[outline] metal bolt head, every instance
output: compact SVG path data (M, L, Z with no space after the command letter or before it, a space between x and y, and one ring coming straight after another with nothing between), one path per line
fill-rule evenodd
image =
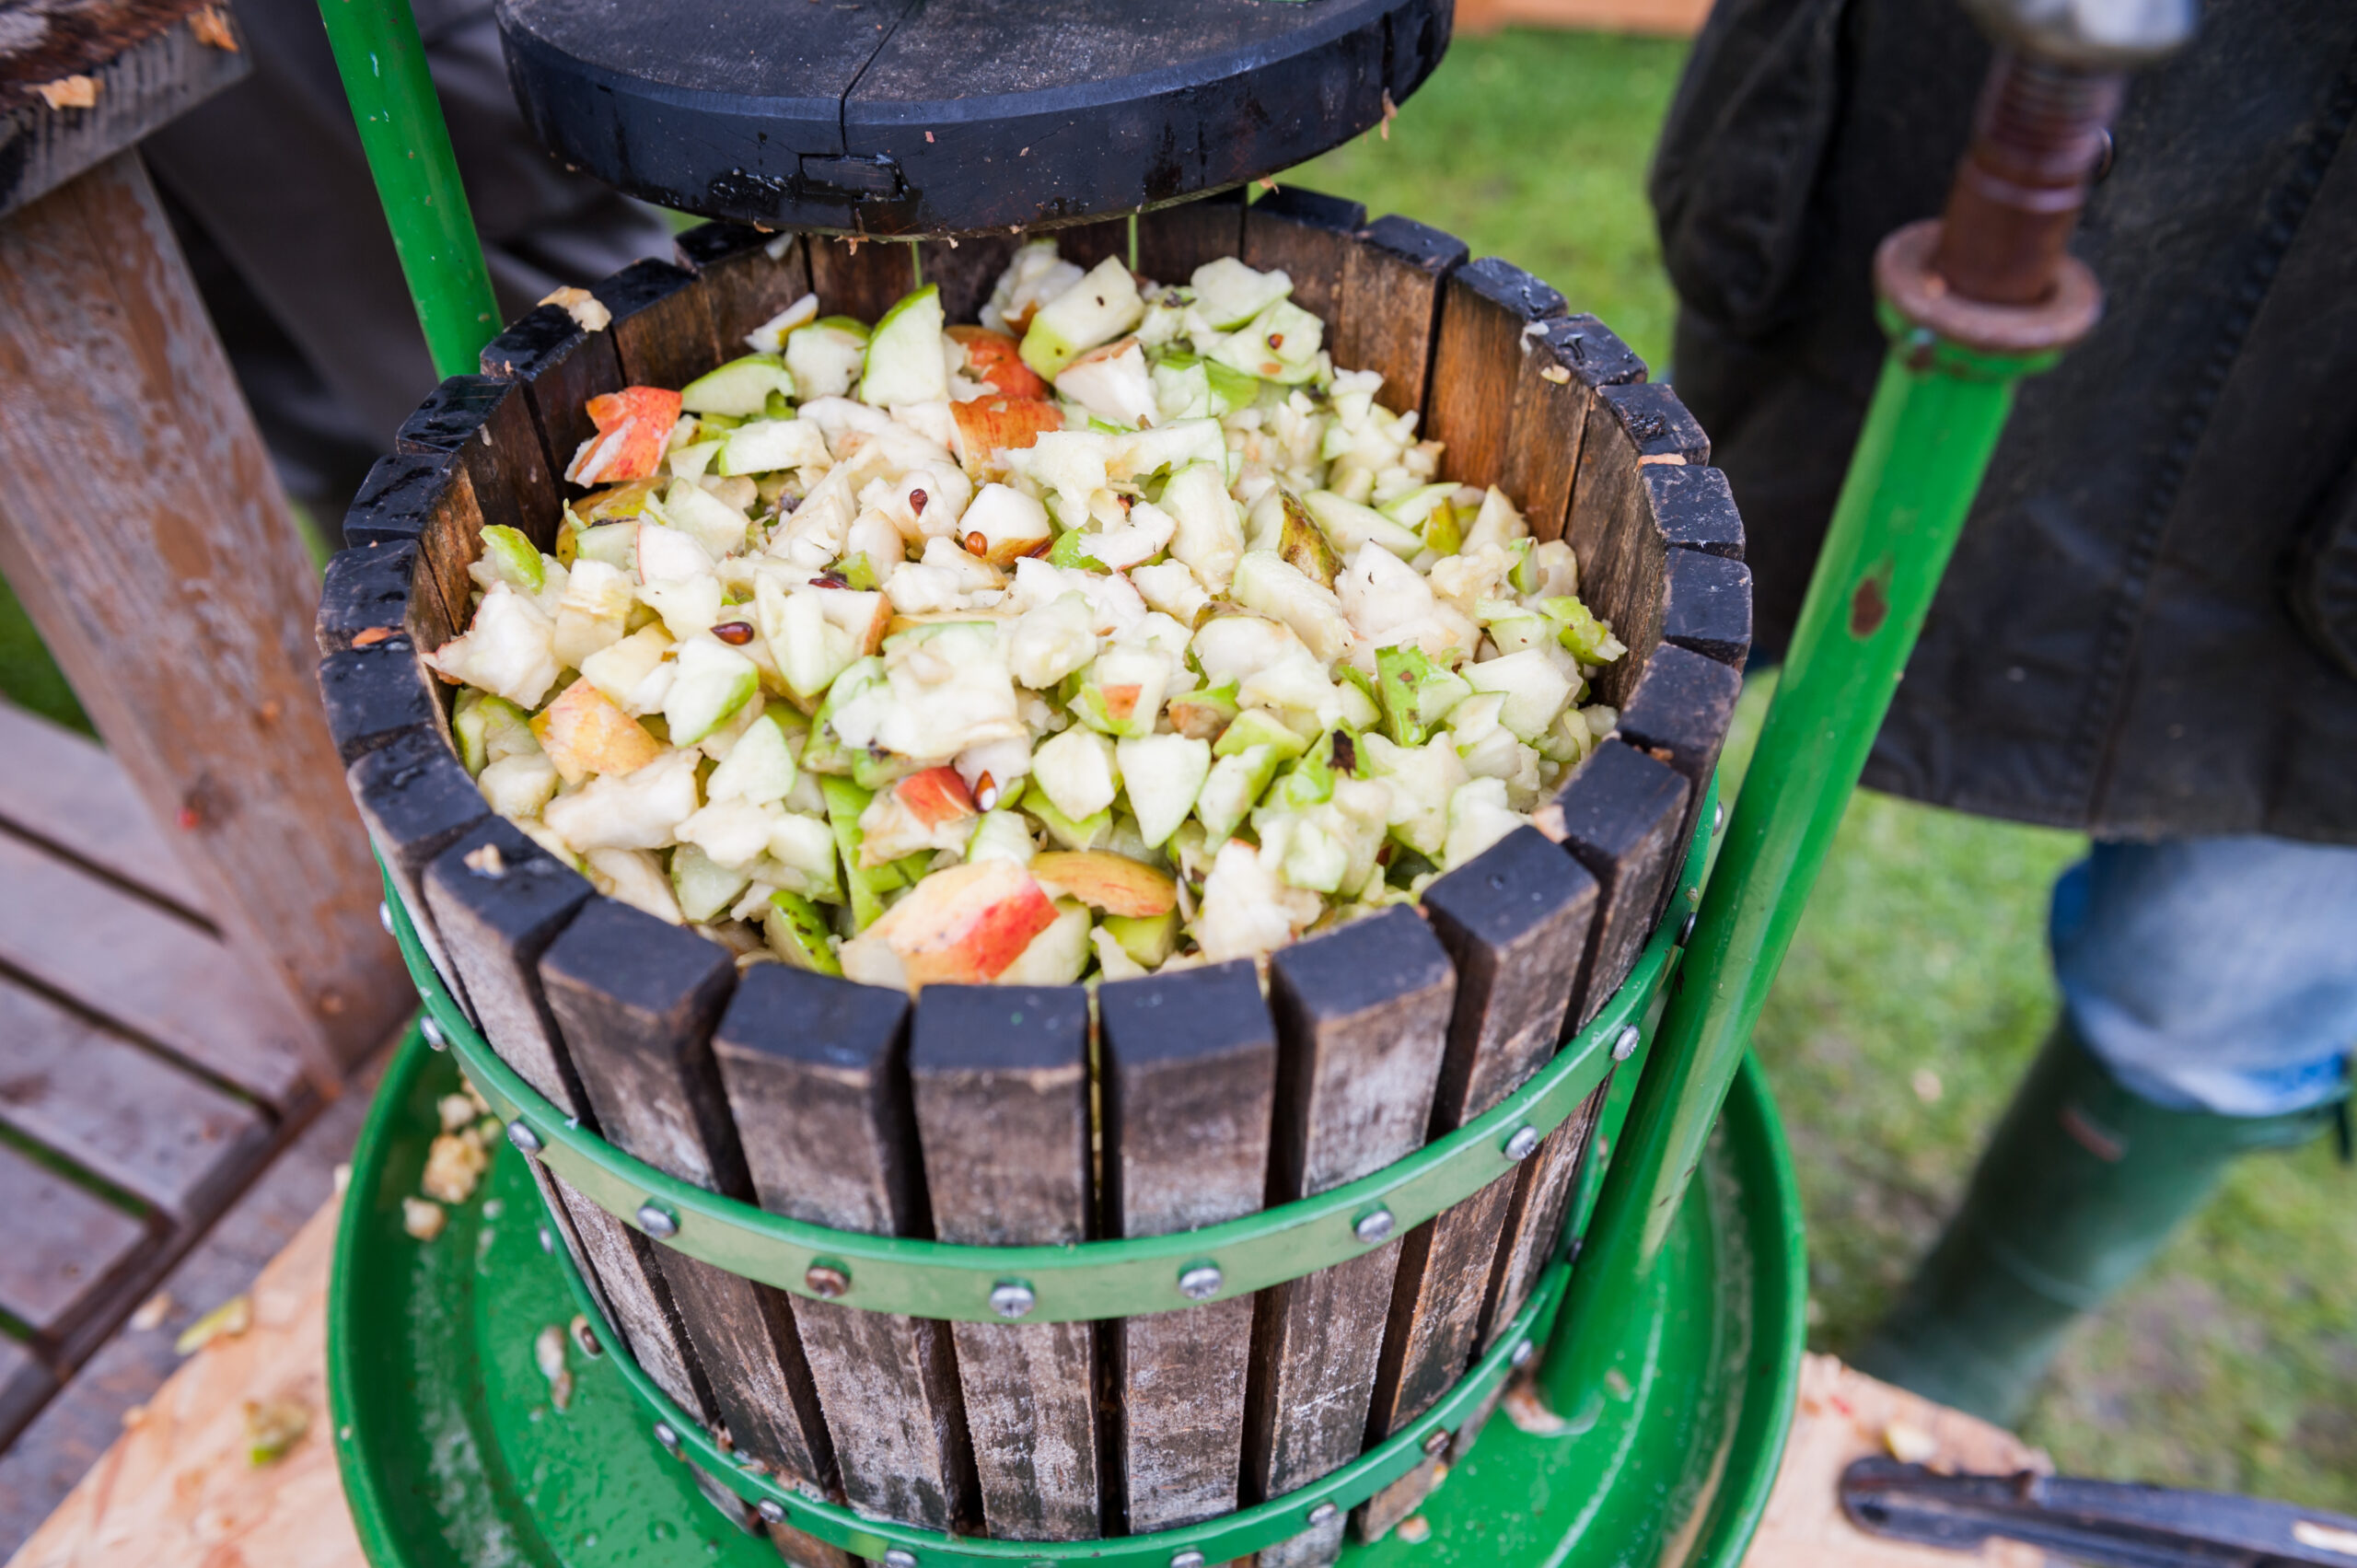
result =
M544 1147L543 1141L536 1132L520 1118L507 1123L506 1135L513 1147L528 1156L537 1156Z
M1724 802L1714 802L1714 811L1712 832L1715 834L1724 830L1726 816Z
M676 1430L666 1422L657 1422L654 1428L654 1434L657 1442L670 1454L677 1458L680 1451L680 1439Z
M1371 1246L1383 1242L1392 1235L1396 1222L1395 1217L1387 1208L1378 1207L1360 1216L1353 1223L1353 1234L1361 1243Z
M661 1239L667 1239L678 1234L679 1226L677 1215L668 1208L651 1199L641 1204L635 1214L640 1227L646 1235Z
M1678 940L1678 945L1685 946L1690 943L1699 920L1698 912L1689 912L1685 918L1680 925Z
M1225 1283L1223 1272L1216 1264L1202 1263L1184 1268L1178 1278L1178 1287L1181 1295L1190 1300L1204 1301L1217 1295Z
M387 902L380 900L377 910L377 916L380 926L387 935L393 935L395 928L390 910Z
M1633 1054L1640 1041L1640 1031L1633 1024L1623 1028L1613 1045L1611 1053L1614 1061L1624 1062Z
M1519 1368L1528 1364L1535 1354L1535 1342L1528 1340L1524 1340L1515 1345L1509 1356L1511 1365Z
M437 1051L447 1049L447 1040L437 1021L429 1015L420 1018L419 1029L429 1047Z
M1037 1304L1036 1294L1028 1283L1020 1281L1004 1281L994 1286L988 1298L992 1309L1003 1318L1018 1319L1028 1314Z
M2123 70L2161 59L2186 41L2195 31L2198 9L2195 0L1966 0L1965 7L1992 38L2046 63L2093 70Z
M763 1498L755 1504L756 1511L761 1519L771 1525L784 1524L787 1516L785 1508L774 1499Z
M1422 1447L1425 1455L1435 1458L1446 1450L1453 1439L1454 1434L1446 1429L1436 1429L1424 1439Z
M887 1568L917 1568L918 1559L914 1552L905 1548L894 1547L887 1551L882 1560Z
M806 1272L805 1282L811 1294L822 1299L834 1300L847 1294L851 1283L848 1268L828 1260L811 1263Z
M1340 1513L1339 1506L1329 1500L1318 1504L1309 1511L1306 1516L1307 1522L1313 1527L1322 1527L1336 1519Z
M1175 1552L1169 1561L1169 1568L1203 1568L1207 1559L1201 1551L1190 1548Z
M1541 1136L1534 1127L1525 1125L1518 1128L1507 1138L1503 1146L1503 1152L1509 1160L1519 1162L1527 1158L1536 1152L1541 1141Z

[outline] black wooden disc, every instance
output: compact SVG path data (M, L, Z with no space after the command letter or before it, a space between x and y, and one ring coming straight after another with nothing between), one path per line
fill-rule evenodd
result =
M535 133L565 161L629 193L674 208L772 226L913 237L1052 225L1155 206L1285 169L1374 125L1428 76L1448 42L1454 0L739 0L616 6L611 0L501 0L498 12L516 93Z

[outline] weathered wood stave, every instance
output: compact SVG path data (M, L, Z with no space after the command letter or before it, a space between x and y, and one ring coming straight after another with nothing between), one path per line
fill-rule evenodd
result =
M1568 537L1580 554L1583 595L1632 650L1599 685L1628 717L1621 738L1606 743L1528 830L1434 885L1423 921L1399 911L1440 967L1410 984L1415 968L1376 954L1406 935L1390 918L1368 919L1287 950L1273 964L1277 1004L1227 1000L1258 1015L1268 1040L1276 1146L1237 1127L1202 1157L1211 1166L1257 1171L1263 1202L1284 1201L1304 1179L1308 1109L1297 1084L1318 1060L1320 1018L1286 987L1288 970L1358 973L1357 1042L1341 1049L1406 1055L1395 1109L1411 1132L1373 1163L1387 1163L1484 1109L1540 1065L1626 979L1671 887L1732 711L1749 638L1741 527L1705 439L1617 337L1508 264L1399 217L1365 224L1363 209L1313 193L1287 192L1249 207L1227 198L1145 215L1138 222L1139 264L1177 277L1214 254L1284 267L1332 325L1339 361L1387 373L1384 399L1451 444L1447 470L1469 482L1517 485L1540 538ZM600 984L595 967L544 964L571 926L627 912L505 824L467 810L472 788L449 743L443 691L417 659L464 622L466 566L486 521L514 521L545 544L552 522L552 481L588 430L582 404L634 380L674 384L732 354L746 333L815 284L824 310L874 315L923 268L969 317L1012 244L901 247L709 226L681 237L678 267L643 262L592 291L615 317L586 333L557 307L540 308L486 348L483 375L447 382L407 425L348 518L319 632L331 725L356 777L366 754L394 747L439 809L371 811L371 829L456 993L476 1004L492 1045L546 1096L599 1126L584 1094L583 1059L689 1063L709 1100L691 1142L740 1142L726 1180L717 1168L674 1172L779 1210L799 1213L785 1192L808 1124L772 1113L796 1080L749 1043L761 1033L747 1008L819 977L760 975L740 988L718 949L647 919L649 945L672 954L681 993L704 996L658 1027L643 1008L620 1052L595 1018ZM1327 1274L1263 1294L1247 1344L1149 1392L1125 1371L1176 1328L1240 1332L1256 1316L1238 1302L1065 1332L1051 1350L1080 1421L1097 1411L1075 1492L1052 1514L993 1533L1084 1533L1167 1527L1178 1516L1140 1513L1128 1488L1127 1434L1179 1428L1169 1411L1246 1384L1234 1423L1189 1431L1181 1470L1233 1469L1232 1507L1329 1471L1428 1404L1496 1334L1551 1253L1604 1098L1602 1087L1515 1172L1406 1237ZM758 1314L784 1384L772 1377L768 1414L800 1435L810 1485L930 1526L987 1527L992 1487L976 1472L972 1418L1005 1418L980 1339L963 1359L943 1324L878 1317L829 1302L763 1305ZM691 1411L725 1420L716 1390L744 1385L668 1278L684 1260L545 1180L569 1246L636 1354ZM924 1137L909 1070L910 1017L868 1041L866 1123L846 1113L845 1138L876 1140L869 1211L847 1200L800 1216L847 1228L947 1236L932 1212L924 1167L952 1156L954 1127ZM1152 1105L1149 1077L1126 1077L1118 1022L1075 1103L1082 1148L1077 1214L1059 1235L1153 1234L1150 1201L1107 1171L1122 1157L1122 1086ZM1361 1415L1273 1462L1286 1424L1274 1388L1324 1377L1320 1400ZM1276 1371L1331 1312L1364 1319L1376 1345L1343 1367L1311 1354L1286 1382ZM910 1409L847 1412L824 1399L862 1343L894 1351L895 1367L857 1385L873 1406L880 1386ZM1429 1464L1359 1511L1376 1534L1410 1513L1432 1481ZM1127 224L1109 223L1059 233L1077 260L1127 252ZM928 1490L888 1488L878 1478L913 1442L935 1480ZM533 893L515 900L469 859L489 842ZM1128 1017L1133 996L1188 975L1108 983L1099 1009ZM1322 1562L1339 1530L1263 1554L1264 1563ZM1542 919L1502 907L1545 886L1558 897ZM1239 1062L1205 1044L1243 1093L1254 1092L1249 1051ZM1087 1163L1091 1090L1103 1155ZM816 1541L790 1555L831 1562Z

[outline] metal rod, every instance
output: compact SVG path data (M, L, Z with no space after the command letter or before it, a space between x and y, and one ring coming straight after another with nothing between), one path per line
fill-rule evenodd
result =
M409 0L319 0L320 12L436 373L444 377L478 370L481 349L499 329L498 314L482 253Z

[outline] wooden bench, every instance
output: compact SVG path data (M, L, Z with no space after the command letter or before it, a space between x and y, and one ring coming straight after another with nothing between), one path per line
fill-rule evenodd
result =
M1399 907L1278 951L1263 992L1248 962L1113 982L1084 989L929 987L918 1000L776 965L745 971L705 938L608 900L483 806L448 744L445 694L419 657L461 629L480 528L509 520L547 548L558 517L551 482L589 430L584 401L631 383L675 384L734 354L745 333L814 287L823 310L874 317L914 283L911 249L711 225L681 236L677 266L644 261L593 288L613 320L596 332L543 306L483 351L483 375L446 383L355 504L320 612L321 691L364 817L438 968L503 1060L561 1111L673 1178L829 1227L996 1246L1187 1230L1338 1187L1411 1154L1512 1094L1620 987L1661 914L1731 716L1750 629L1740 524L1700 429L1623 343L1535 278L1424 226L1292 189L1248 207L1233 194L1143 215L1135 231L1139 271L1173 279L1222 254L1288 270L1299 300L1326 318L1336 363L1381 371L1391 407L1419 410L1453 477L1510 486L1539 537L1575 544L1586 600L1631 645L1601 684L1624 722L1525 828L1432 885L1420 911ZM740 1279L657 1243L534 1167L632 1353L674 1402L796 1487L912 1524L1043 1541L1158 1529L1225 1513L1328 1475L1432 1405L1516 1313L1556 1249L1605 1088L1488 1191L1341 1265L1244 1298L1109 1323L942 1322L885 1316ZM952 320L970 319L1019 240L1010 235L924 248L921 264ZM1359 1528L1380 1536L1429 1489L1438 1458L1360 1510ZM1064 255L1084 264L1127 251L1129 226L1117 221L1059 230ZM1344 1531L1337 1516L1262 1563L1329 1561ZM836 1549L785 1532L793 1561L845 1562Z

